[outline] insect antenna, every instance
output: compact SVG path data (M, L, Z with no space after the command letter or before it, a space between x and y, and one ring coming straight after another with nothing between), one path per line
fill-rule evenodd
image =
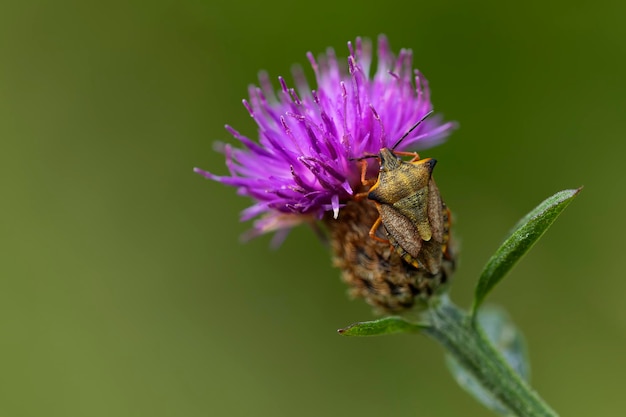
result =
M410 133L414 130L426 119L435 111L433 110L432 110L427 113L416 123L395 143L391 149L393 151Z

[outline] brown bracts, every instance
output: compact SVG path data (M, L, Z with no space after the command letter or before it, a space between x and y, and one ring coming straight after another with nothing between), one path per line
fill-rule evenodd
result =
M422 159L415 153L396 152L384 147L377 156L380 162L378 178L367 179L367 164L365 160L361 161L361 181L365 190L355 195L355 199L343 208L337 220L328 219L335 256L335 265L342 269L344 280L351 285L353 295L364 297L370 303L387 312L396 312L413 307L416 297L424 302L445 283L454 269L454 258L449 244L451 216L431 175L436 161L430 158ZM399 155L409 155L413 157L410 161L403 161Z

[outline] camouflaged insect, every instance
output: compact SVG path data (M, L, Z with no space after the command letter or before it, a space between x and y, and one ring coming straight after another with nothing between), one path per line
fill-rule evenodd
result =
M379 153L380 167L377 180L367 193L367 198L375 202L379 216L370 230L370 237L379 240L384 240L377 236L377 231L381 224L389 242L405 261L417 268L423 268L433 275L439 273L443 257L447 249L450 215L442 200L438 189L432 177L432 171L437 161L431 158L421 159L414 153L395 152L384 147ZM413 159L408 162L402 160L398 155L412 155ZM364 184L368 184L363 171L362 178Z
M441 198L439 191L432 178L432 172L437 161L431 158L421 159L416 152L398 152L394 150L405 138L432 114L432 110L427 113L400 138L391 149L385 147L380 150L377 156L379 160L379 170L378 177L368 191L358 195L359 199L365 195L376 204L379 216L370 229L369 236L378 241L389 242L404 260L416 268L423 267L432 275L439 273L448 239L450 215ZM373 181L366 179L367 164L362 160L361 173L361 181L364 186L371 185ZM381 224L386 233L387 240L379 238L376 233ZM403 161L399 155L413 157L409 162Z

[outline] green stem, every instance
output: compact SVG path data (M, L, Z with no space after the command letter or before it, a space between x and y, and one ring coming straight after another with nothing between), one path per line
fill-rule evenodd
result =
M461 310L444 297L438 305L430 309L430 326L422 331L442 344L476 379L489 392L517 417L559 417L539 396L506 362L500 354L491 344L480 329L465 312Z

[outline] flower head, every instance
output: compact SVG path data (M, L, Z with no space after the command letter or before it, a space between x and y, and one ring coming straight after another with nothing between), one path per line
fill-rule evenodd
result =
M406 175L412 175L410 184L403 184L401 177L386 176L385 185L370 186L379 174L378 166L371 165L364 174L363 157L380 155L382 164L383 147L398 151L431 146L445 138L454 127L453 123L443 123L439 115L422 120L433 111L427 82L412 66L412 51L402 49L397 57L391 52L385 36L378 39L377 68L371 76L372 46L369 41L360 39L348 44L350 54L343 69L331 48L317 60L311 54L307 55L316 77L317 89L310 89L301 69L294 70L295 88L290 88L283 78L279 78L280 90L275 94L266 73L260 75L260 87L250 86L250 98L242 102L258 126L259 138L255 142L227 125L227 129L245 148L223 147L230 176L220 176L198 169L194 170L207 178L238 188L240 194L250 197L256 202L242 213L242 221L258 216L252 235L278 230L276 237L280 241L291 227L300 223L323 220L333 254L333 262L342 272L343 279L350 287L352 296L361 297L381 311L396 312L411 308L418 300L425 301L443 289L454 269L455 259L450 237L451 216L431 176L434 160L427 171L415 167L421 163L418 156L408 163L399 161ZM387 203L371 193L374 187L397 193L390 181L402 189ZM409 204L391 208L401 199ZM382 222L383 208L387 214Z
M381 148L389 147L432 109L427 81L412 66L412 51L403 49L396 57L391 51L386 38L381 35L378 40L377 65L375 72L371 74L372 46L370 41L357 38L354 44L348 42L349 54L345 68L340 64L331 48L317 60L310 53L306 54L315 73L317 88L310 89L301 69L294 70L295 88L290 88L284 79L279 77L280 89L276 95L266 73L260 74L260 87L250 86L248 100L243 100L244 105L258 126L258 142L250 139L229 126L225 128L244 145L243 149L225 145L224 150L230 175L220 176L195 168L196 172L208 178L238 188L240 194L250 197L256 202L242 213L242 221L261 215L255 226L255 234L288 229L301 222L321 219L329 211L336 219L340 210L358 191L361 186L359 166L355 160L365 155L377 154ZM441 117L435 116L426 120L406 137L396 150L431 146L444 139L454 126L453 122L443 123Z

